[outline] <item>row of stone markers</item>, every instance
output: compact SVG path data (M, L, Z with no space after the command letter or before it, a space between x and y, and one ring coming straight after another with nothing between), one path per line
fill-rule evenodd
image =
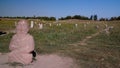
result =
M33 28L34 26L34 21L31 21L30 24L30 28ZM41 23L38 24L39 28L39 29L43 29L43 24ZM36 22L35 23L36 25Z
M86 23L84 23L83 26L85 28L87 28L87 25L88 27L90 23L88 22ZM39 25L39 29L43 29L43 24L41 23L37 24ZM31 21L31 26L29 27L33 28L34 27L34 23L35 22ZM95 28L98 29L101 27L98 25L96 25ZM61 26L61 23L57 23L56 26ZM111 25L109 30L108 28L106 32L113 28L113 26L112 27ZM76 23L73 25L76 27L78 27L78 24ZM109 26L107 24L103 24L105 25L105 29L106 28ZM49 26L52 26L51 22L50 24L49 22Z
M30 28L33 28L34 26L34 22L32 20L30 23ZM39 29L43 29L43 23L39 23L39 25L38 23ZM61 26L61 23L57 23L56 26ZM78 27L78 24L74 24L75 27ZM52 23L49 23L50 28L52 25ZM86 24L84 24L85 29L86 28ZM16 23L15 22L15 24L16 24Z
M39 25L38 23L39 29L43 29L43 23L39 23ZM31 21L30 24L30 28L33 28L34 26L34 21ZM62 24L61 23L57 23L56 26L61 26ZM86 23L85 25L84 23L84 28L86 28L86 26L90 23ZM78 24L76 23L73 25L76 27L78 27ZM52 25L50 22L49 24L50 28Z
M110 33L110 30L113 29L113 26L108 26L107 24L103 24L105 26L105 28L108 28L108 29L105 30L105 33L107 33L107 34ZM34 21L30 21L30 28L33 28L35 24L37 24L37 22L34 22ZM83 26L86 30L87 26L89 26L90 23L88 22L83 24ZM38 23L38 25L39 27L38 27L39 29L43 29L43 23ZM99 25L95 25L95 29L100 29L100 26ZM61 23L56 23L56 26L61 26L62 25ZM77 28L79 26L77 23L74 24L74 27L76 27ZM52 23L49 23L50 28L52 26ZM15 22L15 27L17 25L17 22ZM45 24L44 25L45 25ZM109 28L108 27L109 27Z

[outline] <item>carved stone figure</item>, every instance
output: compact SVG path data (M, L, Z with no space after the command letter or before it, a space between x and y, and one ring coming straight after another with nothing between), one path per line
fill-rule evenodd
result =
M20 20L16 26L16 34L12 37L9 47L10 51L11 51L8 56L9 57L8 61L9 59L9 62L16 62L24 64L28 64L32 62L32 60L33 56L31 52L35 51L34 50L34 40L32 36L28 33L29 29L28 22L25 20Z

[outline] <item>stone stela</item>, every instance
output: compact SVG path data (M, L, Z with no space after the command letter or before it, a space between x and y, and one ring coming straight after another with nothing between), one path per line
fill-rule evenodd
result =
M31 23L30 28L33 28L34 26L34 22L32 20Z
M21 20L17 22L19 23L16 25L16 34L14 35L13 36L10 42L9 48L10 52L8 55L8 61L11 63L16 62L24 64L29 64L33 61L32 57L33 59L33 55L34 54L30 53L34 51L34 41L33 36L31 36L28 32L29 30L28 21L25 20Z

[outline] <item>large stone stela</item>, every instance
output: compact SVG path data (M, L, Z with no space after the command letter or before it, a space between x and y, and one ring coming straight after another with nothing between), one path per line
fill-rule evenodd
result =
M21 20L17 23L16 28L16 34L14 35L13 36L10 43L9 48L10 52L11 51L8 56L9 56L9 60L8 58L9 62L16 62L24 64L28 64L32 62L32 59L33 57L31 53L34 49L34 40L32 36L28 33L29 29L28 22L25 20Z

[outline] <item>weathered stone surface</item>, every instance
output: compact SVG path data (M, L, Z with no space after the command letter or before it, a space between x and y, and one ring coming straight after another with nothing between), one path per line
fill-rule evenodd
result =
M28 35L29 28L28 24L26 20L20 20L16 26L16 34L12 37L9 47L10 51L11 51L8 56L9 58L8 57L9 62L18 62L23 64L27 64L31 63L32 59L32 54L30 52L34 50L34 42L33 38L29 33Z

